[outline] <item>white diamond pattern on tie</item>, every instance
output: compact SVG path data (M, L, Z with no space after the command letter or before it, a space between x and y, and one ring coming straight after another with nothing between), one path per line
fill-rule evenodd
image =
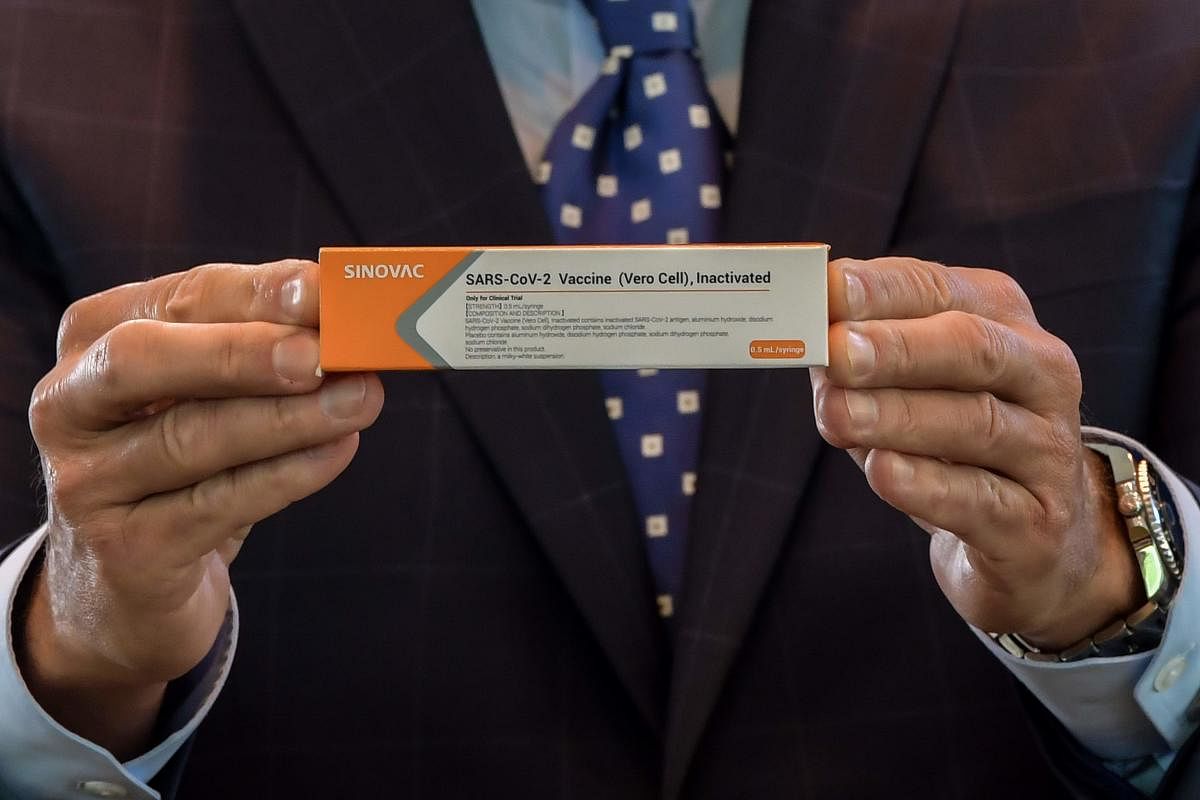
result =
M583 0L595 16L608 56L594 85L561 120L549 142L537 177L558 241L563 244L620 243L681 245L717 240L729 134L708 93L696 56L692 14L687 0ZM658 612L664 619L673 618L682 581L692 499L696 491L705 376L703 370L646 370L601 372L603 407L613 429L638 513L655 587Z

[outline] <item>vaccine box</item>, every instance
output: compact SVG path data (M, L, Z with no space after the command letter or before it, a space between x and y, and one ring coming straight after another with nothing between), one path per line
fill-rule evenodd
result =
M820 244L776 244L768 245L596 246L460 248L323 248L320 253L320 368L328 372L430 369L717 368L801 367L827 364L827 246Z

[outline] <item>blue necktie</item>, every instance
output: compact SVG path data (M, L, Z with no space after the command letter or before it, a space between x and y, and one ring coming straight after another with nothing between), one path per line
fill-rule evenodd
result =
M687 0L586 0L610 54L596 82L559 123L549 142L537 176L557 240L562 244L710 242L717 237L729 134L707 90L694 50L693 18ZM661 617L670 618L681 587L692 494L695 490L705 372L698 370L652 370L602 371L605 400L640 517Z

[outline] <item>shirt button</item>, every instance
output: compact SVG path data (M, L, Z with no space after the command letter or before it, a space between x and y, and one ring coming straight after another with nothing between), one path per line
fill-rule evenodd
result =
M1172 688L1177 681L1183 674L1186 668L1186 660L1183 655L1177 655L1166 662L1156 675L1153 684L1154 691L1165 692Z
M80 782L77 787L85 793L94 797L105 798L123 798L128 796L128 792L123 786L106 781L96 780Z

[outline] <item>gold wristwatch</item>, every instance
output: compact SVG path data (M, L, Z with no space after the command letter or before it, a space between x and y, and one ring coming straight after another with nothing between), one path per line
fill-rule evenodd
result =
M1157 479L1151 466L1122 446L1096 442L1084 442L1088 447L1105 457L1110 467L1115 487L1117 508L1126 525L1129 539L1146 591L1147 602L1130 615L1114 621L1095 633L1056 653L1044 652L1016 634L990 634L997 643L1013 656L1033 661L1068 662L1090 657L1126 655L1155 648L1161 640L1169 608L1182 575L1181 543L1176 535L1178 520L1170 503L1159 491Z

